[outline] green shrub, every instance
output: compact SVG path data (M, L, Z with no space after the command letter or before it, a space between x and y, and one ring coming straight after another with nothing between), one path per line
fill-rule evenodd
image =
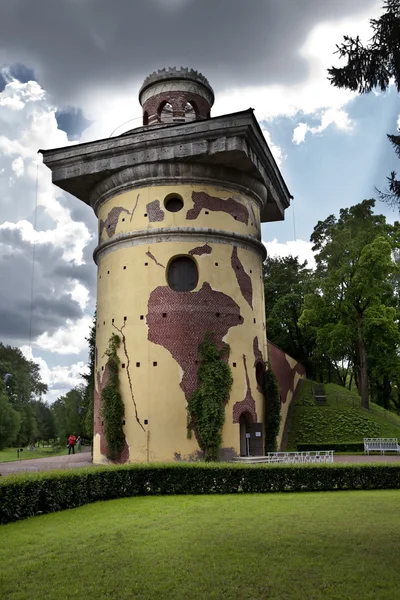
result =
M222 430L225 419L225 405L228 400L232 382L232 377L229 365L225 363L223 359L229 351L229 347L226 343L220 351L217 346L212 340L208 334L199 346L198 351L198 386L191 396L188 403L188 430L189 438L191 429L195 430L197 439L206 461L217 461L222 441Z
M222 463L179 463L180 464L134 465L90 468L73 471L60 471L3 477L0 481L0 523L6 523L41 514L49 513L94 502L125 497L156 495L254 493L347 490L400 489L400 465L385 463L375 464L287 465L246 465Z
M364 450L364 446L363 442L348 442L340 443L335 442L331 443L318 443L314 444L310 443L297 443L297 451L323 451L332 450L336 452L361 452Z
M266 422L265 443L265 453L277 451L277 438L279 431L281 420L281 406L279 388L277 379L270 363L267 363L263 376L263 388L265 407Z
M117 355L117 350L120 344L120 340L119 336L113 333L110 338L106 354L108 358L107 365L109 372L108 382L104 385L101 394L101 413L104 423L104 432L107 444L107 457L111 460L116 460L119 456L125 444L125 436L123 431L124 405L119 389L119 365L120 361Z

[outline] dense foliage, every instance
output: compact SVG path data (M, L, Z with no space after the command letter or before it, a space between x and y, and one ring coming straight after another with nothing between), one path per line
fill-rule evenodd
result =
M28 517L80 506L94 502L125 497L159 495L214 494L290 492L345 490L400 489L400 465L383 463L379 465L363 464L353 465L343 464L321 465L282 465L278 466L189 463L163 465L137 465L105 467L3 477L0 481L0 523L7 523Z
M228 400L232 382L232 377L229 365L224 361L224 357L229 353L229 347L225 344L220 351L209 335L207 336L198 348L198 387L193 393L188 403L188 428L194 428L200 448L203 452L206 461L213 461L217 460L222 441L222 430L225 419L225 405Z
M266 325L268 339L298 361L305 367L307 376L311 378L315 378L315 365L313 361L313 351L315 343L315 332L300 328L298 322L301 315L306 294L313 290L313 277L312 270L307 267L307 262L301 263L296 256L281 257L268 257L263 265L264 279L264 290L266 301Z
M110 338L106 353L108 359L106 368L108 371L108 378L101 392L101 415L103 420L104 432L107 444L107 457L111 460L117 460L125 444L125 436L123 430L124 406L119 389L119 367L120 361L117 352L120 343L120 339L118 335L113 333Z
M344 36L344 42L336 48L339 56L347 60L347 64L340 68L333 67L329 69L329 76L333 85L340 88L345 88L362 93L368 93L375 89L385 92L393 81L399 93L400 89L400 0L385 0L383 4L385 11L378 19L371 19L370 23L373 35L369 42L365 45L361 43L359 36L355 38ZM400 181L396 179L396 173L392 172L388 178L389 188L387 192L380 193L381 199L396 207L400 206ZM400 135L387 135L397 154L400 158Z
M270 364L267 364L263 376L263 389L265 405L266 424L265 439L265 453L277 451L277 438L279 431L281 420L281 406L278 382Z

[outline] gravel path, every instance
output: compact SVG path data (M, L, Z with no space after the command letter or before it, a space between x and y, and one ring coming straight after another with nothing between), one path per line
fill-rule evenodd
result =
M78 468L92 466L90 450L88 447L81 452L73 455L51 457L0 463L0 474L5 475L22 472L36 472L57 469ZM400 455L337 455L333 458L335 463L374 463L385 462L400 463Z
M13 473L26 472L36 472L57 469L76 468L89 466L92 464L91 457L90 448L85 448L79 453L69 455L49 457L0 463L0 474L5 475Z

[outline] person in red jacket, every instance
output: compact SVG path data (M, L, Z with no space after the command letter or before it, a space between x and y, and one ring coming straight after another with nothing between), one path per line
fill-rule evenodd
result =
M76 440L76 436L72 434L71 434L68 439L68 454L70 455L72 448L72 453L75 454L75 449L74 451Z

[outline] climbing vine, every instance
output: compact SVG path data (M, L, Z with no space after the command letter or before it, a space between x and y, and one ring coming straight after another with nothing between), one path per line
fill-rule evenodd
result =
M120 344L120 339L118 335L113 333L110 338L108 346L105 353L108 358L107 365L109 373L108 381L104 386L101 393L101 414L103 421L104 431L107 444L107 457L111 460L116 460L119 456L124 446L125 438L123 430L124 406L119 389L119 380L118 369L120 361L117 354L117 351Z
M228 400L232 382L232 377L229 365L224 362L224 356L229 353L229 346L225 344L220 351L210 335L206 335L204 340L198 347L198 387L191 396L188 403L188 433L190 437L190 430L194 429L200 447L204 454L205 461L218 461L218 455L222 442L222 430L225 419L225 405Z
M277 451L277 438L279 431L281 420L281 407L279 389L277 379L272 369L271 365L267 362L263 377L263 389L265 406L266 422L265 449L265 453Z

